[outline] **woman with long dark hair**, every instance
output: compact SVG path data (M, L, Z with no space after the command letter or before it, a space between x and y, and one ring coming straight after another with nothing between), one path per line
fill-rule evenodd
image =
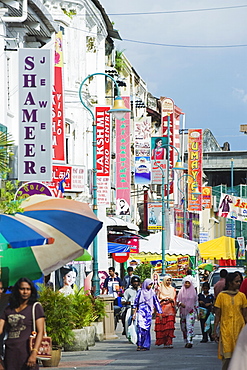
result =
M218 356L222 361L222 370L227 370L239 335L247 320L247 300L244 294L239 291L241 280L237 272L233 273L229 273L226 278L226 287L217 297L215 304L215 312L214 335L216 341L219 341ZM220 335L218 335L217 328L220 323Z
M39 369L36 358L42 339L44 331L44 312L42 307L39 303L35 308L35 321L37 334L34 348L30 353L29 346L29 339L33 329L32 311L33 305L37 300L37 291L32 281L27 278L20 278L13 287L12 290L9 301L9 305L5 310L0 320L0 335L3 331L5 326L8 333L8 337L5 343L5 354L4 361L6 370L24 370L31 369L35 370Z

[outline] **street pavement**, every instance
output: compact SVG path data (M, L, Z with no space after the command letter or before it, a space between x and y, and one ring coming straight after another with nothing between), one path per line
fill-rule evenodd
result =
M116 332L119 339L109 341L97 342L94 347L90 347L88 351L74 352L63 352L61 361L57 368L50 368L51 370L60 369L65 370L69 369L78 370L84 369L93 370L135 370L149 369L154 370L158 369L177 370L208 370L212 369L217 370L221 370L221 361L217 359L217 344L214 342L200 343L201 335L199 322L196 322L194 343L192 348L184 348L184 344L179 326L179 318L177 318L174 342L174 349L165 349L154 345L155 337L154 331L152 329L152 345L150 351L137 352L135 346L127 341L126 337L121 335L122 329L121 323L119 323Z

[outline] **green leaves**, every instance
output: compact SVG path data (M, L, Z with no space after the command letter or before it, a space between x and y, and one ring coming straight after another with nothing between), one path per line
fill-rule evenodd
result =
M151 278L151 274L152 266L150 263L143 263L139 265L138 265L134 271L134 274L139 276L142 283L145 279L150 278Z

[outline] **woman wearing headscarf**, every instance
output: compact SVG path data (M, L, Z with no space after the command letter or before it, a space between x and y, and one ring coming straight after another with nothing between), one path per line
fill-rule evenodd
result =
M138 292L133 306L134 308L133 320L137 319L138 338L137 341L137 349L138 351L142 350L145 351L150 349L151 342L151 338L150 331L152 320L152 314L154 307L158 313L161 314L162 310L156 295L152 289L153 283L151 279L146 279L143 283L140 291Z
M179 293L177 298L178 306L180 309L180 320L181 330L183 334L184 339L186 348L191 348L193 344L194 329L194 325L197 314L198 307L197 294L195 289L193 285L193 277L188 275L183 281L183 285Z
M240 332L247 322L247 300L245 295L239 291L241 280L237 273L229 273L226 278L226 287L217 297L215 304L215 312L214 335L217 342L219 339L218 354L218 358L222 360L222 369L224 370L228 369L229 364ZM218 334L217 328L220 323L220 335L218 339Z
M158 293L158 297L162 310L162 315L157 315L156 317L155 324L156 340L155 344L159 346L163 344L165 348L173 348L172 343L174 337L176 308L175 310L176 291L175 288L171 286L172 280L171 275L166 275L161 283L160 288Z

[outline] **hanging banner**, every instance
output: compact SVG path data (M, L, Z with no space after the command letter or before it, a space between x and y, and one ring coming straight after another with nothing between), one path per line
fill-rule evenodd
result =
M55 50L54 83L52 95L53 96L52 113L52 157L54 162L60 161L65 162L65 146L64 117L63 94L63 56L62 37L62 33L60 30L55 36Z
M96 156L97 170L97 204L100 205L110 206L110 194L111 188L110 179L111 157L111 147L110 143L111 137L110 120L109 107L104 106L104 107L95 107L96 133L96 144L97 152Z
M148 208L148 229L154 230L157 229L162 229L162 202L151 202L147 204Z
M176 236L183 237L184 229L184 215L183 210L179 209L174 209L174 218L175 222L174 224L175 228L174 233Z
M151 117L145 117L135 121L135 130L134 134L135 150L134 157L135 155L135 174L134 176L136 184L151 184L151 149L150 145L151 129Z
M130 201L131 179L131 162L130 139L130 113L126 113L124 118L121 120L116 120L116 215L130 215ZM126 107L130 110L130 97L122 97Z
M212 187L208 186L204 187L202 187L202 207L205 209L211 209L212 207Z
M189 129L188 132L188 174L191 176L188 176L188 211L202 211L202 194L193 194L197 188L202 193L202 161L203 157L202 142L202 129Z
M167 158L167 138L161 137L151 137L151 159L152 169L151 167L152 175L152 184L162 184L162 176L164 176L164 182L166 185L167 172L166 174Z
M238 251L237 259L240 260L245 260L245 254L246 254L244 242L244 237L237 237L237 241L239 246Z
M222 193L221 196L219 204L218 215L219 217L223 217L229 219L247 222L247 199L227 194Z
M51 103L52 99L51 62L51 50L47 49L23 48L18 50L19 62L19 143L18 166L18 181L46 181L51 180L52 150L51 152L52 142L52 135L51 131L52 113Z

